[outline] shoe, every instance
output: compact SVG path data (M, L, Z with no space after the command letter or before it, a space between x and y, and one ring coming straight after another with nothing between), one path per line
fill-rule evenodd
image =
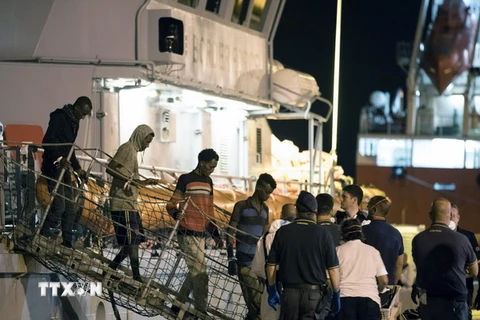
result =
M144 283L144 282L140 275L136 275L138 276L133 276L133 278L134 280L139 282Z
M184 314L184 319L190 320L194 320L199 319L198 317L187 311ZM176 315L178 315L181 309L181 308L175 305L171 305L173 306L169 309Z
M121 279L113 275L111 275L110 278L112 280L119 280ZM102 275L104 279L107 275L107 272L103 271Z
M71 242L67 241L63 241L62 244L62 246L69 248L73 248L73 246Z
M173 306L169 309L176 315L178 315L178 314L180 311L181 310L180 307L179 307L175 305L171 305Z

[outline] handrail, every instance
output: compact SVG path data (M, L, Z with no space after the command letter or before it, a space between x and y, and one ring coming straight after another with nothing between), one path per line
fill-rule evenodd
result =
M191 172L191 170L183 170L164 167L144 165L139 165L139 169L151 171L155 176L157 172L172 174L182 174ZM311 182L292 180L276 180L277 184L294 185L313 187L328 187L327 185L321 182ZM218 174L212 174L211 177L229 180L238 180L247 183L254 183L258 179L254 176L247 177L243 176L237 176ZM44 151L41 144L30 143L26 142L8 141L0 141L6 144L27 145L37 147L36 153L37 152L43 153ZM109 157L111 156L99 149L85 148L81 148L73 143L75 149L83 152L88 155L88 150L95 150ZM103 165L107 165L109 161L108 159L100 158L95 158L96 162ZM89 161L93 158L89 156L76 155L77 160ZM69 143L54 144L50 143L42 145L68 146L73 145ZM247 186L245 189L248 190Z
M153 173L158 172L178 174L183 174L191 172L191 170L185 170L154 166L143 165L139 165L139 169L148 170ZM258 179L254 176L248 177L240 176L236 176L217 174L211 174L211 177L216 178L221 178L229 180L238 180L248 182L254 182ZM277 184L294 184L312 186L317 186L322 185L319 183L313 183L291 180L276 180ZM76 156L78 160L89 161L91 157L83 156ZM100 163L104 164L108 164L108 159L98 158L96 160Z

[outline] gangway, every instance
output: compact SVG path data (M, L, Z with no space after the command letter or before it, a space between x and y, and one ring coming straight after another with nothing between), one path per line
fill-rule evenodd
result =
M201 319L243 319L247 311L237 278L227 275L227 259L223 252L213 249L205 249L205 264L209 280L208 285L209 289L207 309L208 315L199 312L192 307L193 302L190 298L183 304L176 298L188 272L185 262L186 255L180 250L176 237L178 225L166 214L165 205L173 192L168 186L161 186L142 194L139 203L139 207L144 225L143 236L150 241L156 241L163 245L160 256L154 258L148 249L140 249L140 270L143 282L133 280L129 264L120 265L116 271L108 267L118 250L111 241L114 236L112 221L108 215L108 183L100 183L95 177L89 177L89 181L83 188L73 187L75 197L64 200L72 202L79 211L81 224L93 234L103 239L106 244L100 251L84 246L83 239L79 240L70 248L61 245L57 238L47 238L39 233L39 229L43 223L45 216L35 217L46 198L51 204L53 200L46 186L46 177L34 170L33 166L20 162L2 153L2 161L8 163L7 167L26 172L24 176L36 178L35 190L37 201L32 211L27 212L14 222L11 236L15 243L15 251L31 256L40 263L53 272L63 276L70 282L83 283L102 282L102 299L112 302L112 306L120 306L143 316L150 317L160 315L167 319L185 319L188 313ZM224 227L229 213L219 207L215 207L215 217L209 217L211 224L220 230ZM172 311L172 305L179 308L178 314ZM33 190L24 189L25 194L32 194ZM63 183L55 181L57 185L53 192ZM38 223L32 229L32 223L35 219ZM96 159L92 157L90 163L94 163ZM188 201L184 205L195 205Z

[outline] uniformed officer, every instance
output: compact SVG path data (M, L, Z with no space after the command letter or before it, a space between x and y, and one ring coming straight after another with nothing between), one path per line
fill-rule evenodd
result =
M341 241L341 233L340 226L334 223L330 220L334 205L334 198L329 194L324 193L316 195L316 199L318 208L317 224L322 226L326 228L330 233L334 242L334 246L339 246Z
M468 292L465 277L465 270L475 278L478 273L478 266L474 250L466 237L462 234L448 229L451 217L451 204L447 199L439 198L433 202L429 213L432 224L429 228L415 236L412 242L412 255L417 268L417 285L419 289L420 314L423 320L444 320L455 319L464 320L468 319L468 308L467 304Z
M457 205L451 202L451 221L449 226L453 230L463 234L467 237L475 252L478 260L480 257L480 248L477 240L474 233L459 227L460 215L459 210ZM466 279L466 284L468 291L468 296L467 303L471 307L474 288L474 278L469 275ZM469 319L472 319L472 315L469 309Z
M297 217L294 222L281 228L277 232L269 254L267 268L267 277L269 304L274 308L280 300L276 284L278 280L282 283L283 289L281 297L281 319L285 320L312 319L324 319L326 310L330 301L330 296L327 292L326 277L327 269L332 284L333 294L331 301L331 306L332 313L337 313L340 309L339 276L339 264L333 240L328 230L316 224L317 203L312 194L302 191L296 201ZM277 264L279 268L277 279Z

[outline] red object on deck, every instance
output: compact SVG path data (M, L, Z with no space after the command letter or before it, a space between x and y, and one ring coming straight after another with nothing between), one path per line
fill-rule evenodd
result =
M421 66L427 74L441 95L455 78L460 75L471 67L473 62L473 57L476 40L478 19L475 16L462 0L445 0L443 4L440 6L425 48L421 63Z

